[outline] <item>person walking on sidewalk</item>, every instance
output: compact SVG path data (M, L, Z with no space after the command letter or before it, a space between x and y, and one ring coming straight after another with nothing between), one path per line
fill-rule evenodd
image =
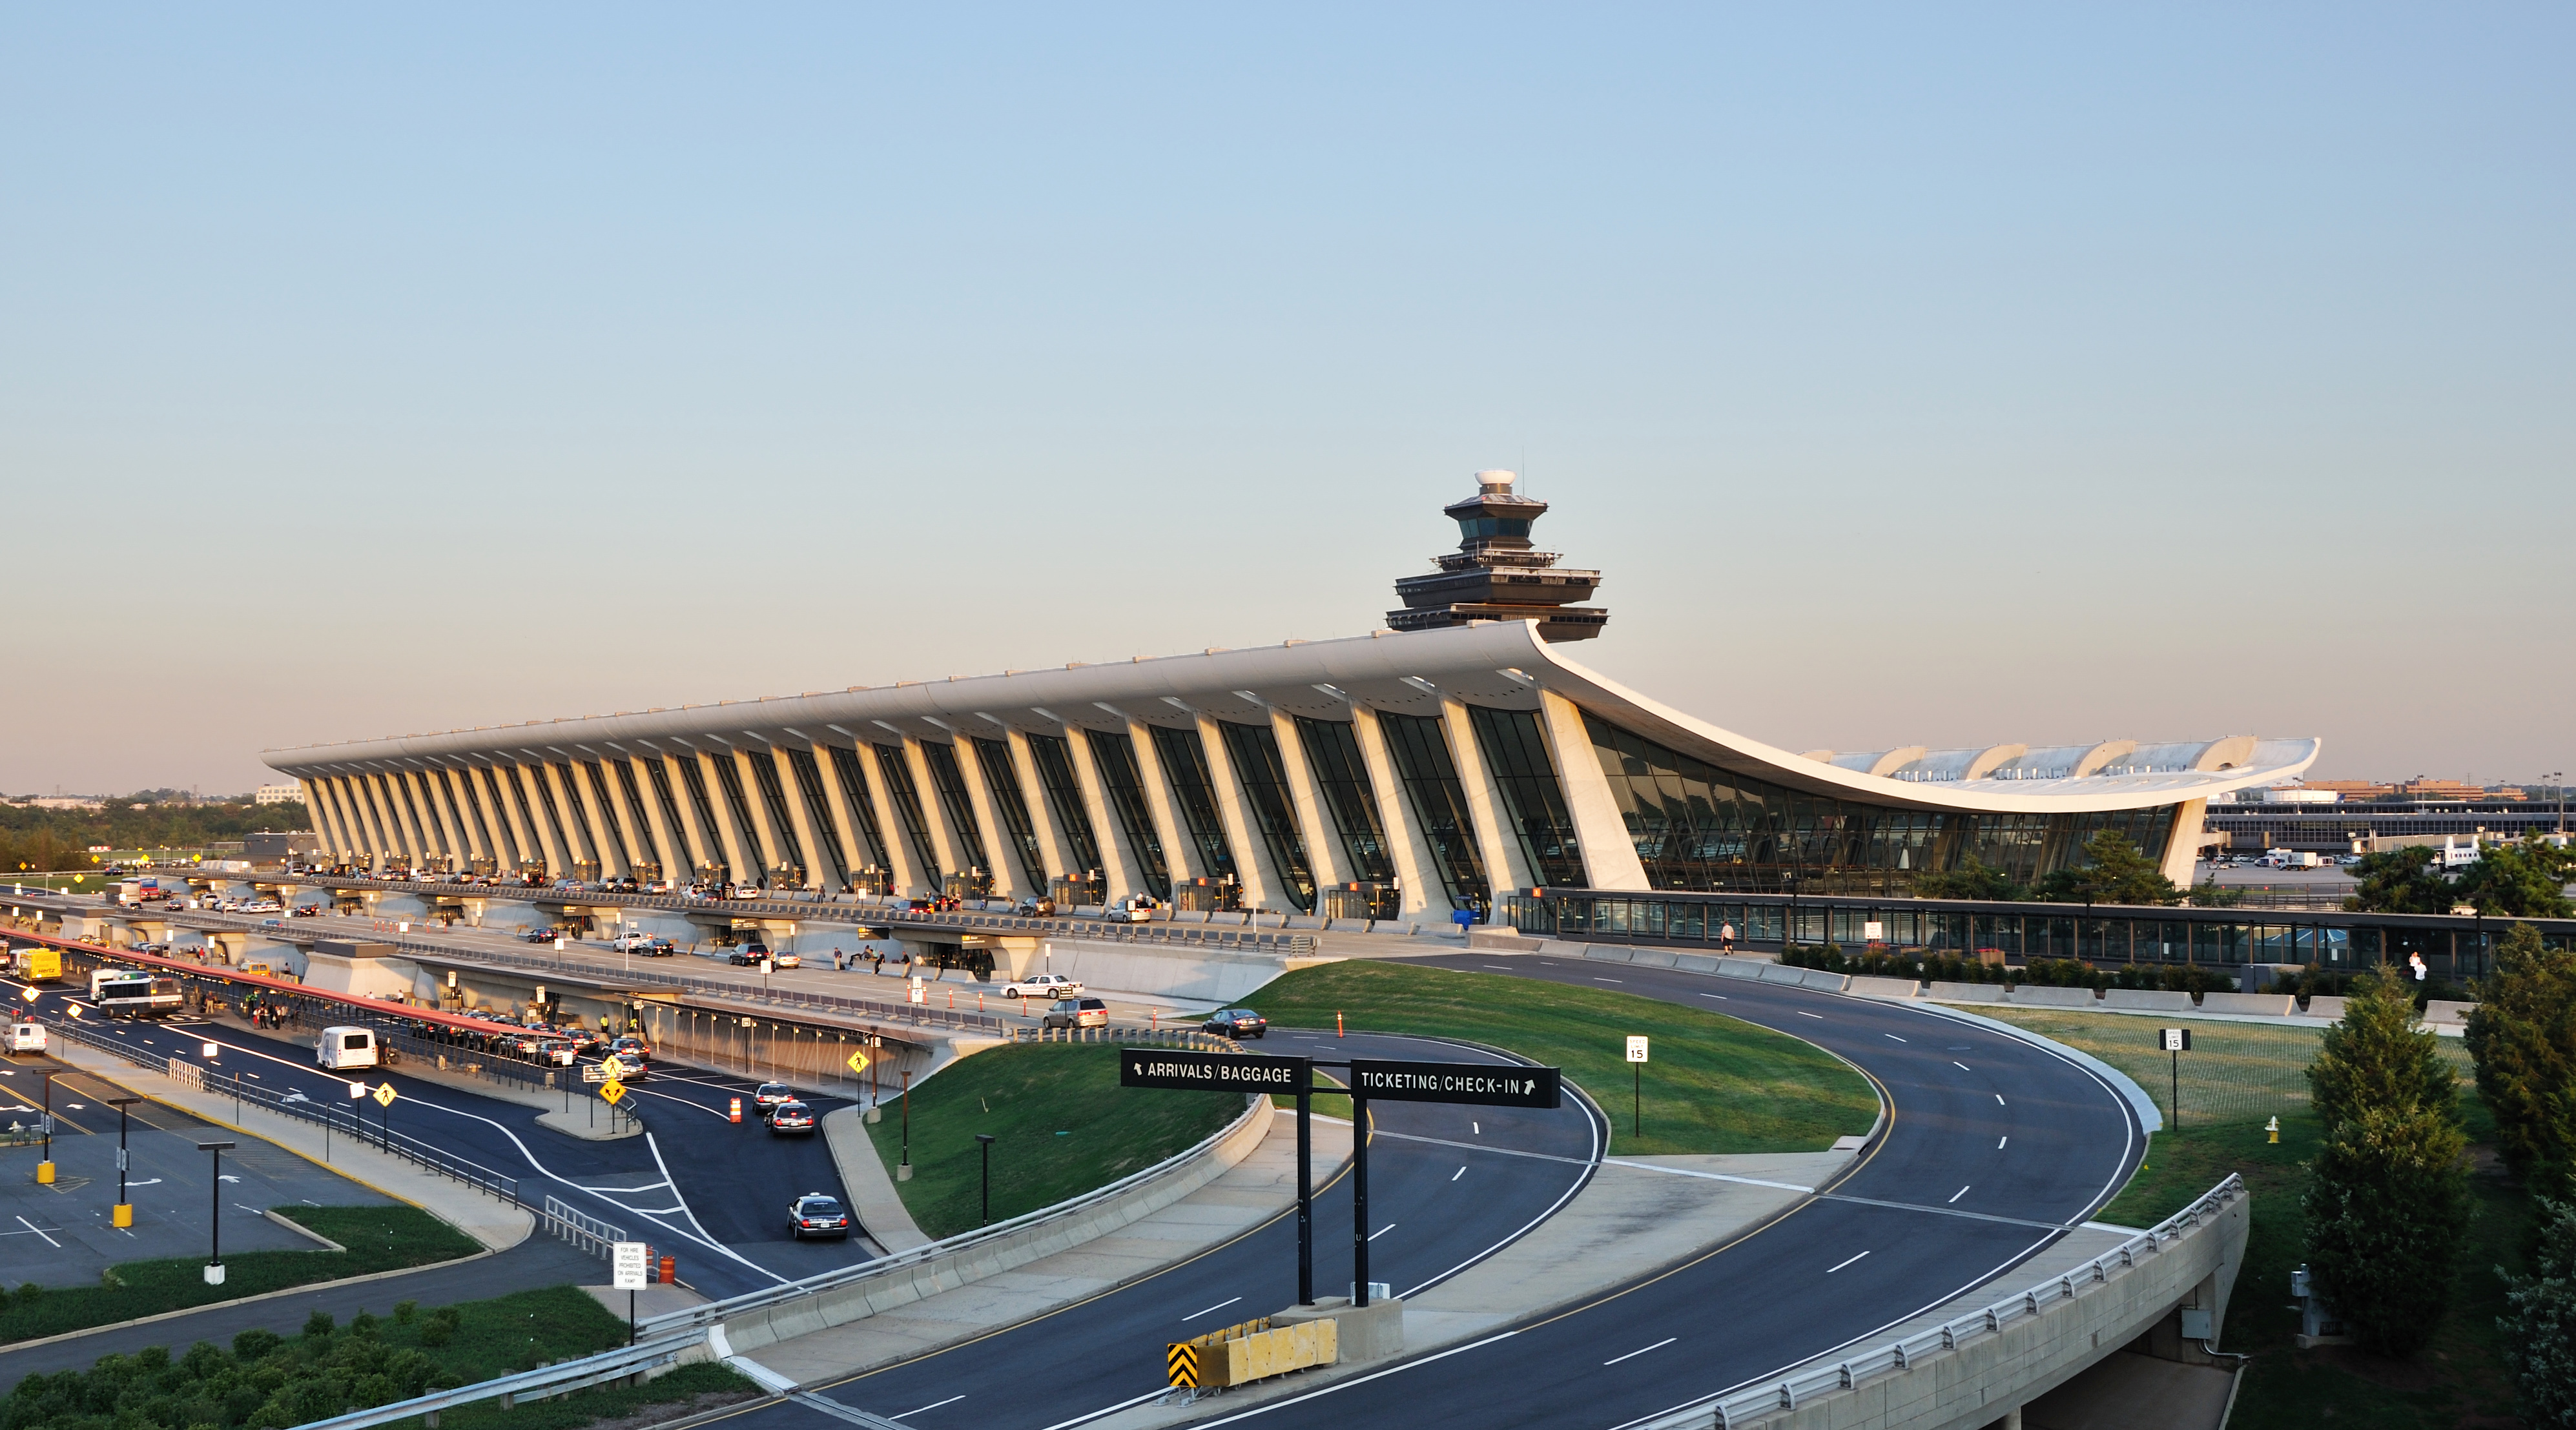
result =
M1721 951L1730 953L1734 950L1736 934L1731 921L1722 924L1720 932Z

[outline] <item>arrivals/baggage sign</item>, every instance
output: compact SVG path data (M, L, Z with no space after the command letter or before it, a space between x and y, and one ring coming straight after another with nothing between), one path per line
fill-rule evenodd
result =
M1120 1053L1120 1086L1132 1088L1293 1092L1308 1085L1310 1060L1303 1057L1218 1053L1150 1048L1121 1048Z
M1350 1088L1371 1099L1489 1105L1547 1109L1560 1106L1561 1070L1554 1067L1354 1059L1350 1064Z

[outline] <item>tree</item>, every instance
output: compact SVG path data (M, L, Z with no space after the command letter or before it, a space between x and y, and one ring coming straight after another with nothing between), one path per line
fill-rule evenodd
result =
M2166 905L2178 902L2183 894L2125 834L2105 828L2091 836L2084 846L2086 863L2051 872L2040 881L2038 897L2049 901L2087 904Z
M2313 1181L2302 1203L2309 1222L2305 1255L2318 1292L2348 1326L2363 1349L2381 1356L2407 1356L2429 1339L2449 1305L2459 1249L2472 1208L2462 1156L2466 1143L2460 1130L2436 1110L2369 1107L2335 1125L2311 1166Z
M2576 1430L2576 1204L2539 1200L2539 1247L2528 1276L2514 1277L2496 1268L2507 1285L2508 1315L2499 1318L2514 1363L2525 1422L2539 1430Z
M2307 1070L2315 1112L2330 1130L2368 1111L2426 1112L2449 1124L2457 1122L2456 1076L2439 1055L2435 1034L2418 1030L2411 991L2393 966L2381 965L2366 972L2355 984L2341 1019L2325 1031L2319 1052Z
M2431 914L2447 914L2456 901L2454 882L2433 866L2434 850L2416 846L2365 854L2353 868L2358 885L2356 893L2345 901L2346 910L2354 911Z
M1945 872L1924 872L1916 875L1913 885L1916 896L1924 898L1972 900L1995 902L2023 900L2029 896L2029 890L2013 881L2007 872L1985 866L1973 854L1969 854L1960 868Z
M2487 916L2567 918L2576 913L2564 890L2576 873L2576 854L2551 845L2534 832L2518 842L2488 847L2453 886L2454 898L2473 905Z
M2498 945L2494 971L2480 982L2480 1002L2467 1019L2466 1042L2475 1064L2478 1090L2497 1120L2499 1151L2514 1173L2549 1195L2576 1195L2576 1077L2576 952L2547 949L2533 926L2517 922Z

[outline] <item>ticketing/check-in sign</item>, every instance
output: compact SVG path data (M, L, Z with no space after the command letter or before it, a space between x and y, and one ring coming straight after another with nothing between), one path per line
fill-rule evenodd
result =
M612 1261L613 1289L639 1290L649 1285L647 1260L648 1243L620 1241L612 1243L613 1251Z
M1310 1060L1303 1057L1218 1053L1150 1048L1121 1048L1120 1053L1120 1086L1134 1088L1294 1092L1308 1084Z
M1561 1075L1559 1068L1504 1065L1355 1059L1350 1063L1351 1089L1373 1100L1420 1101L1549 1109L1560 1105Z

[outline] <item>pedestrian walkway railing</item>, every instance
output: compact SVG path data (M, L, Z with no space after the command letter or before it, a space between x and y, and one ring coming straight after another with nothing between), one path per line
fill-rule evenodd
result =
M614 1244L629 1239L622 1228L582 1212L552 1195L547 1195L541 1208L533 1208L543 1229L582 1250L603 1257L612 1255Z
M442 1411L497 1399L505 1412L521 1404L640 1375L677 1362L684 1353L704 1342L705 1332L693 1331L659 1336L629 1346L545 1367L307 1423L297 1430L357 1430L419 1418L435 1430Z
M1702 1403L1639 1423L1638 1430L1727 1430L1764 1422L1821 1396L1860 1385L1873 1377L1912 1368L1918 1361L1993 1334L2121 1276L2162 1252L2247 1192L2241 1178L2234 1173L2176 1214L2080 1265L2022 1291L1915 1334L1848 1354L1830 1353L1780 1376L1731 1390Z

